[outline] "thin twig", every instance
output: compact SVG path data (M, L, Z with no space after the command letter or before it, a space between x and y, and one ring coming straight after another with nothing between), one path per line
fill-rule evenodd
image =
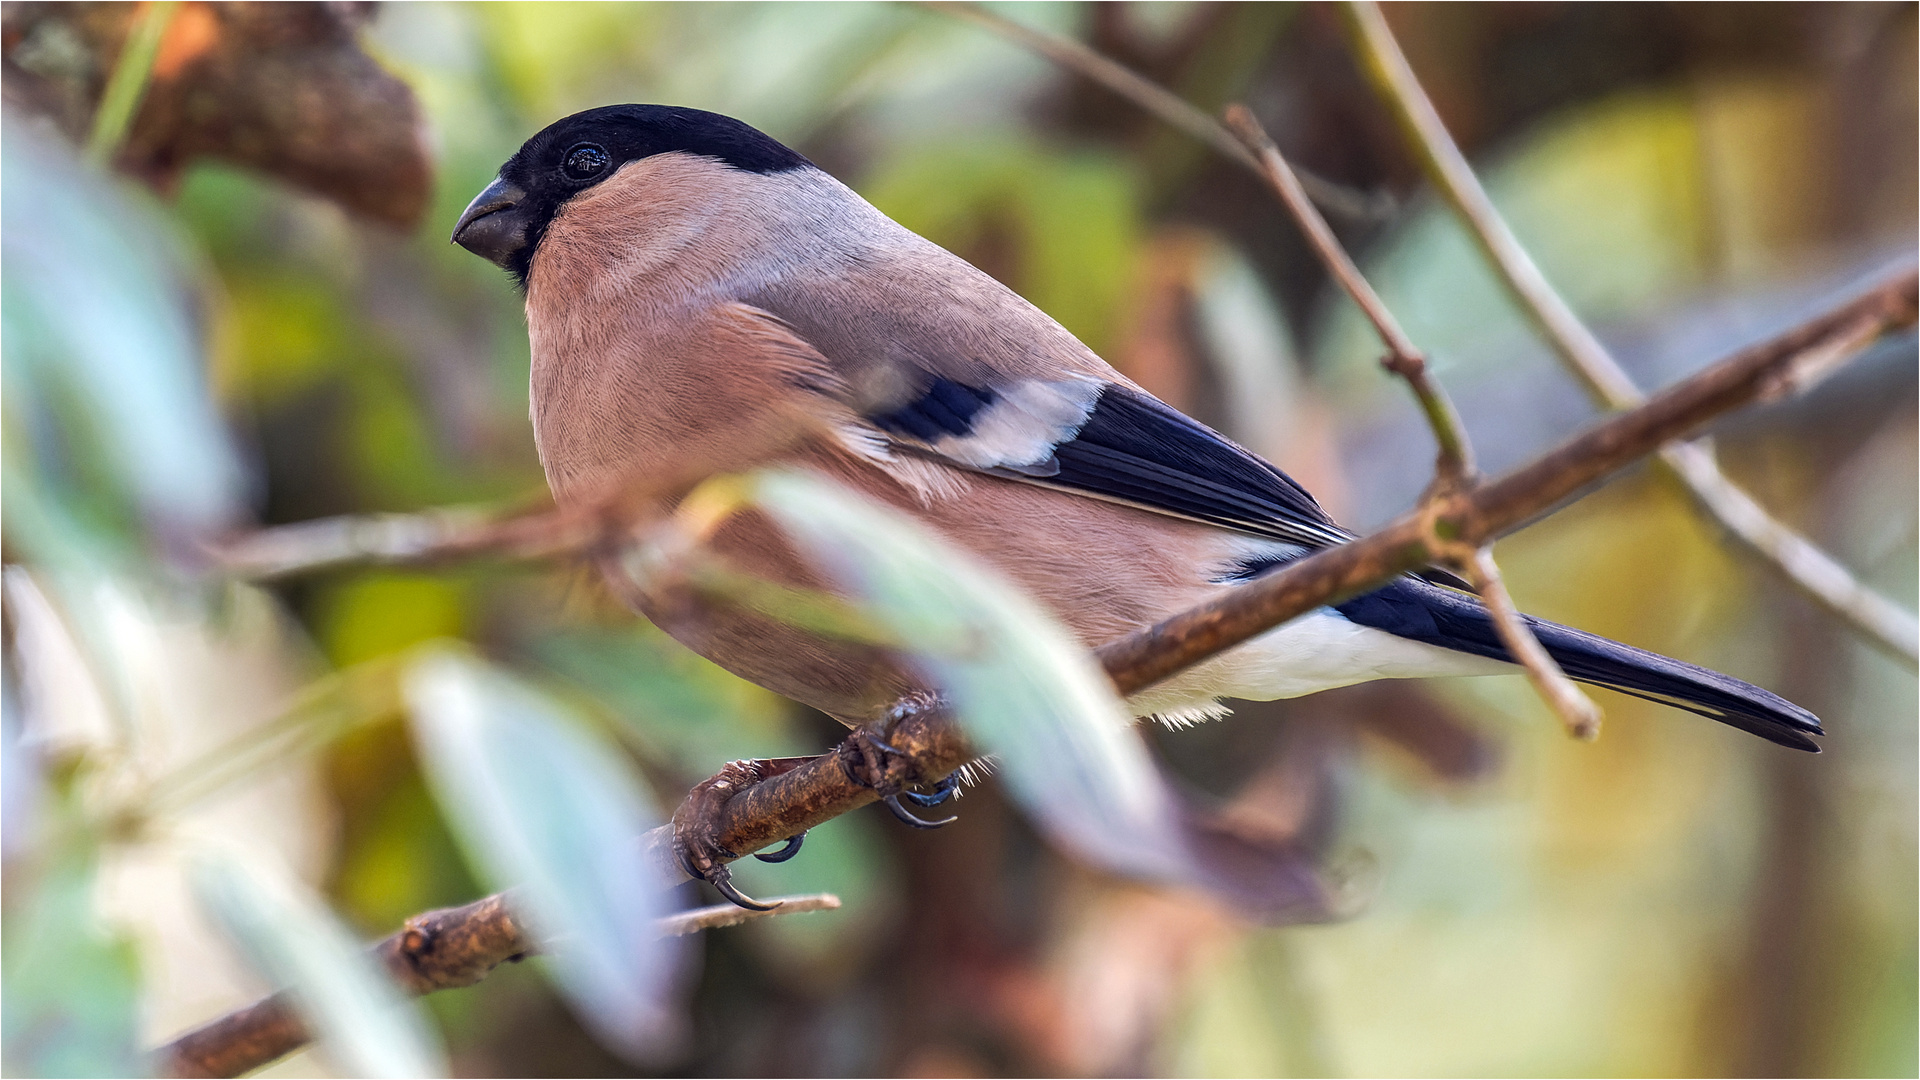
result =
M840 898L831 893L770 897L767 902L775 906L767 910L750 909L729 903L689 910L659 919L656 924L662 937L683 936L703 930L727 927L774 916L839 909L842 905Z
M1042 31L1006 18L978 4L959 0L915 0L917 5L973 23L1030 50L1128 100L1251 171L1259 175L1261 166L1240 142L1208 114L1172 92L1077 41ZM1394 199L1384 193L1366 194L1302 170L1301 185L1315 203L1347 220L1376 221L1389 217L1396 210Z
M106 167L120 148L150 81L160 44L179 4L179 0L147 0L136 16L98 104L84 154L87 163L96 167Z
M1524 668L1536 691L1561 720L1568 732L1576 738L1589 742L1598 737L1603 715L1597 705L1573 683L1527 625L1510 596L1489 548L1480 547L1455 563L1463 568L1486 606L1508 651Z
M452 507L407 514L349 515L258 529L233 538L210 552L222 571L244 580L267 581L321 571L342 565L425 565L475 554L521 560L540 559L581 547L585 538L595 533L596 523L592 516L551 511L501 517L473 507Z
M1208 603L1102 647L1097 654L1120 694L1130 697L1177 672L1314 608L1358 594L1441 557L1430 548L1431 538L1480 546L1543 515L1606 476L1725 413L1793 391L1795 365L1810 355L1832 356L1837 342L1859 346L1880 332L1914 325L1920 280L1910 271L1780 336L1747 348L1663 392L1638 409L1611 417L1516 470L1430 505L1431 519L1410 515L1365 538L1310 555ZM419 916L377 948L389 967L417 992L470 983L531 947L507 912L508 897L496 896L462 908ZM739 792L724 805L717 845L732 851L755 851L876 800L873 789L854 781L840 754L853 751L843 747ZM159 1062L175 1076L232 1076L264 1065L305 1043L307 1033L276 998L208 1024L161 1049ZM939 711L912 715L888 734L903 781L930 782L949 774L973 756L951 717ZM664 882L686 880L672 852L670 827L650 831L643 841ZM462 554L478 553L473 544L461 544ZM466 920L479 923L469 935Z
M1390 353L1382 364L1407 382L1421 406L1437 444L1436 490L1458 488L1474 476L1472 449L1456 409L1430 372L1427 362L1307 197L1294 168L1287 162L1259 122L1244 105L1234 104L1226 110L1227 125L1255 156L1262 175L1302 229L1328 271L1371 322Z
M1600 406L1619 411L1646 400L1643 392L1550 284L1495 207L1422 88L1376 5L1363 0L1343 5L1356 48L1377 91L1390 108L1432 182L1474 237L1498 276L1558 356ZM1661 450L1663 470L1682 485L1699 509L1792 584L1881 649L1911 665L1920 665L1920 622L1913 613L1867 587L1829 554L1767 513L1754 498L1724 475L1707 447L1678 445Z

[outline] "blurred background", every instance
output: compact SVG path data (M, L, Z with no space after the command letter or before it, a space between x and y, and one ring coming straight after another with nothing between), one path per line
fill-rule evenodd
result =
M207 539L335 515L537 507L546 496L528 425L526 328L510 281L445 239L460 210L526 137L562 115L607 102L671 102L733 114L800 150L895 218L1006 281L1159 396L1275 459L1356 529L1409 508L1431 476L1431 440L1364 326L1255 178L1119 98L976 25L931 8L885 4L198 4L169 9L145 97L110 152L117 179L81 165L113 67L145 6L5 4L6 1024L11 1075L110 1074L132 1055L268 990L191 899L180 852L208 837L282 863L362 939L490 890L455 838L407 731L392 671L423 641L455 638L552 702L659 794L657 814L728 759L824 751L838 725L718 671L619 608L579 566L478 561L415 571L342 566L249 583L208 558ZM1186 785L1329 853L1367 853L1379 881L1364 913L1334 925L1258 928L1202 896L1124 883L1056 855L990 780L960 800L958 825L918 834L869 809L820 827L793 863L737 868L749 893L834 891L845 907L706 933L685 976L682 1037L643 1068L658 1075L1912 1075L1919 1069L1915 676L1723 542L1679 492L1642 468L1499 545L1511 588L1527 610L1737 675L1807 705L1827 722L1826 754L1797 755L1696 717L1600 691L1607 727L1597 744L1571 743L1519 677L1370 686L1268 705L1150 739ZM1413 4L1386 14L1441 113L1538 263L1645 387L1664 384L1809 315L1916 251L1916 10L1913 4ZM1593 415L1585 397L1526 325L1420 171L1356 64L1335 10L1314 4L1070 3L996 6L1007 17L1085 42L1209 110L1246 101L1295 163L1368 197L1332 222L1452 391L1488 470L1520 462ZM1901 606L1916 604L1916 362L1912 334L1884 342L1804 398L1739 415L1714 429L1727 472ZM589 1035L534 964L424 1002L457 1075L617 1075L635 1069ZM307 1051L267 1075L330 1075L342 1062Z

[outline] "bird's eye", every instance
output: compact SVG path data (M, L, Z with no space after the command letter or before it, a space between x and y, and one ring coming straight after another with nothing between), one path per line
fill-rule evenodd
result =
M570 180L581 181L590 179L602 172L610 162L610 157L606 151L599 146L591 144L581 144L570 149L565 156L562 166L562 171Z

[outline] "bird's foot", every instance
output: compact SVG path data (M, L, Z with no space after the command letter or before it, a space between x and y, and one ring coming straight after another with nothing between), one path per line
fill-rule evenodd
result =
M948 775L937 782L929 792L905 791L901 793L903 799L925 808L936 807L946 802L956 794L960 785L959 772Z
M930 694L913 694L893 706L879 722L855 730L841 747L842 764L854 781L874 790L893 815L903 823L918 829L939 828L957 821L957 817L929 820L915 815L903 805L903 798L923 807L937 806L951 797L958 785L956 777L950 774L933 784L930 792L922 793L910 789L920 785L914 758L887 742L887 737L898 723L919 712L945 707L938 697Z
M717 774L695 786L674 813L672 821L672 850L675 860L690 877L708 882L731 903L752 910L771 910L779 906L755 900L734 887L728 863L742 857L719 843L725 806L739 791L798 767L811 758L786 758L729 761ZM787 839L783 846L774 852L754 856L766 862L783 862L797 854L806 835L804 831Z

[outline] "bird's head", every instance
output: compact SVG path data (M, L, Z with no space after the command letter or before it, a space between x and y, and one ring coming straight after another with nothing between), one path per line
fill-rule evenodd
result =
M715 159L726 166L752 173L776 173L811 165L804 157L743 122L712 112L671 106L630 104L600 107L565 117L533 136L503 165L495 179L472 200L455 225L451 241L508 270L525 288L535 253L552 219L571 199L610 178L628 164L661 154L682 153Z

